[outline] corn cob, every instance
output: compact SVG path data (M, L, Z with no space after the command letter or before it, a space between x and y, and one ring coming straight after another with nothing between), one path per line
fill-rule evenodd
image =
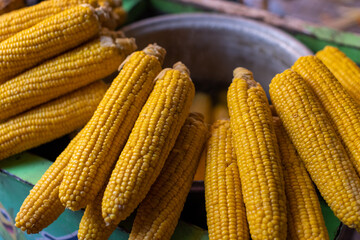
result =
M212 122L215 122L217 120L224 120L229 119L229 115L227 106L223 104L218 104L216 105L215 105L212 111Z
M104 240L108 239L114 230L116 229L117 225L113 224L105 224L104 220L101 213L101 204L107 181L96 197L95 200L87 205L83 216L80 222L78 233L78 240Z
M74 150L75 143L80 139L82 133L80 131L69 144L64 151L60 154L56 160L43 175L30 192L26 199L24 201L16 217L16 227L20 228L23 231L27 231L28 234L37 233L49 225L58 218L65 209L58 196L59 188L61 182L64 174L64 170Z
M335 47L330 46L326 46L324 49L316 53L316 57L317 57L321 60L337 79L346 90L355 100L360 105L360 69L355 62L354 62L338 49Z
M128 216L145 197L147 193L159 174L170 151L173 146L183 124L188 114L194 95L194 86L189 76L188 69L181 63L174 64L174 69L164 69L158 76L154 89L142 109L126 144L112 173L102 201L102 216L107 223L117 224Z
M134 39L118 39L114 40L110 37L106 36L101 36L100 38L48 61L0 85L0 118L2 120L22 112L32 107L50 100L78 88L109 75L115 71L128 54L135 50L136 47Z
M305 165L306 168L321 194L336 216L345 224L352 228L360 229L360 180L345 151L326 113L321 104L305 81L298 74L291 70L287 70L282 73L275 76L270 85L270 94L272 102L291 140Z
M3 14L17 9L21 8L25 6L25 4L24 0L0 0L0 14Z
M46 19L30 28L20 32L0 43L0 83L4 82L19 73L47 59L74 47L84 42L98 34L102 25L106 25L106 21L111 19L107 18L108 9L102 8L95 9L88 4L84 4L66 10Z
M10 37L21 31L29 28L33 26L51 16L71 7L81 4L87 3L95 7L97 6L97 0L51 0L49 1L43 1L33 6L23 8L0 16L0 42L1 42Z
M78 143L75 151L66 169L64 179L60 186L59 196L62 203L68 208L72 210L78 210L94 200L100 190L119 155L143 106L153 87L155 78L161 70L161 66L162 60L165 54L165 50L157 45L151 45L142 51L136 52L129 57L119 74L114 80L93 116L85 127L85 135Z
M103 82L99 81L47 103L9 119L7 121L0 123L0 160L12 155L37 146L55 139L68 133L84 125L90 119L106 90L106 86Z
M204 120L204 116L198 113L190 113L182 128L174 146L169 155L160 174L143 201L139 205L129 238L129 240L141 239L160 239L165 240L170 239L175 229L189 191L191 187L193 178L206 140L208 131Z
M232 135L229 120L218 120L212 125L211 134L208 144L205 179L205 198L209 236L209 240L232 239L249 239L249 233L241 187L239 172L237 164L237 160L232 143Z
M291 142L289 137L285 131L279 118L274 116L274 126L279 146L281 159L284 171L285 189L287 199L288 213L288 237L291 239L300 239L304 240L313 239L329 239L328 233L325 224L322 214L319 201L315 189L303 163L298 155L294 146Z
M204 150L201 155L197 169L195 173L193 181L204 181L205 175L205 169L206 155L206 151Z
M343 141L348 154L356 170L360 175L360 106L355 101L347 92L320 60L313 56L306 56L298 59L293 66L292 69L300 75L312 89L335 124L335 128L341 137Z
M251 72L243 68L236 68L234 71L234 79L228 90L228 103L230 116L231 126L236 153L247 216L251 237L253 239L285 239L287 231L286 208L286 200L283 175L279 155L279 151L273 125L272 117L267 98L265 93L261 86L253 80L253 76Z

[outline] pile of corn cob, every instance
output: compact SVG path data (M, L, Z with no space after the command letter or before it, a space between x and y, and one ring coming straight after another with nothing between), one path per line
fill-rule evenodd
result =
M116 71L119 65L136 47L134 39L125 38L122 33L110 30L104 27L116 27L124 17L114 13L114 9L121 8L120 3L102 1L100 6L96 0L49 0L36 5L7 13L0 16L0 154L0 160L15 154L53 140L69 133L85 125L92 115L108 87L101 80Z
M248 69L240 68L234 69L234 78L228 90L228 101L230 120L219 120L212 125L206 158L205 191L207 218L210 239L249 239L249 232L252 239L329 239L313 182L336 216L346 225L360 231L360 111L359 98L360 68L335 47L327 47L313 56L300 57L291 68L273 78L270 85L270 96L274 107L271 110L266 95L260 84L254 81L252 73Z

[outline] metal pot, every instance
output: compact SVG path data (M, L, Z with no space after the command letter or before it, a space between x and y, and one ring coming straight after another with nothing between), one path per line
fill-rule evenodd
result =
M167 15L146 19L127 26L123 29L127 37L135 37L140 50L150 43L156 42L167 50L164 66L169 67L177 61L182 61L188 66L197 89L211 93L221 88L226 88L231 81L233 68L240 66L245 67L253 71L255 80L259 81L267 93L268 86L274 75L290 67L300 56L311 55L311 51L293 37L282 31L268 25L242 18L216 14L198 13L196 14L181 14Z

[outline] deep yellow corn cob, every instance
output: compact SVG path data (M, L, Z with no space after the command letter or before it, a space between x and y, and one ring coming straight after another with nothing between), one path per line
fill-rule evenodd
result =
M356 170L360 175L360 107L350 95L345 90L340 83L317 57L311 56L306 56L298 59L293 66L292 69L300 75L312 89L335 124L335 128L340 135L345 145L345 148Z
M93 201L87 205L83 216L80 222L78 233L78 240L104 240L108 239L114 230L116 229L117 225L113 224L106 224L102 216L101 209L101 204L107 182L106 181L104 185L99 192L94 201Z
M106 77L115 71L128 54L135 50L136 47L134 39L118 39L114 40L108 36L101 36L100 38L48 61L0 85L0 120L13 116L39 104L46 102L52 99L97 80Z
M106 16L108 9L103 8L95 9L88 4L84 4L66 10L46 19L30 28L24 30L20 32L0 43L0 83L4 82L19 73L47 59L74 47L82 43L98 34L103 23L107 20Z
M58 157L54 163L50 166L33 188L23 203L16 217L16 227L20 228L22 231L26 231L28 234L33 233L37 233L49 225L58 218L65 209L58 196L59 187L64 175L64 170L74 150L75 143L80 139L82 133L81 132L75 136L75 137Z
M126 144L112 173L102 201L102 213L103 217L107 223L117 224L129 215L145 197L147 193L159 174L172 147L174 146L176 138L188 114L194 95L194 86L189 76L187 67L180 63L174 64L174 69L164 69L159 75L153 90L142 109Z
M345 151L323 107L310 88L302 78L298 74L291 70L287 70L282 73L275 76L270 85L270 94L272 102L291 140L305 165L306 168L321 194L336 216L345 224L352 228L356 228L360 231L360 180Z
M48 1L43 1L33 6L23 8L0 16L0 42L1 42L10 37L21 31L29 28L51 16L65 10L76 5L85 3L90 4L94 7L97 5L96 0L52 0Z
M166 240L171 238L176 226L185 202L186 198L191 187L193 178L204 146L207 138L208 132L206 124L204 122L204 116L198 113L191 113L185 122L182 128L174 146L169 155L158 177L143 201L139 205L130 235L129 240L158 239Z
M283 174L279 155L279 151L273 125L273 121L266 94L260 85L254 81L252 73L248 70L243 68L236 68L234 71L234 79L228 90L228 103L230 116L231 126L238 164L246 209L247 218L252 239L286 239L287 229L286 206L286 201Z
M205 178L205 198L207 217L207 222L210 240L231 239L249 239L249 232L242 193L239 173L235 151L232 142L232 136L229 120L218 120L212 125L211 132L211 136L208 142L207 156Z
M25 6L25 4L24 0L1 0L0 3L0 14L3 14L21 8Z
M281 159L284 171L285 189L287 199L288 213L288 234L290 239L308 240L309 239L329 239L328 233L325 224L321 210L320 205L315 189L303 163L300 158L294 146L291 142L289 137L285 131L279 118L274 116L274 126L279 146Z
M165 54L165 50L157 45L150 45L142 51L135 52L128 59L117 77L115 78L96 111L91 119L85 126L85 135L78 143L75 151L66 169L64 179L60 187L59 195L62 202L67 208L74 210L78 210L94 200L100 190L118 157L135 122L143 106L153 87L155 78L161 70L161 66L162 60Z
M107 88L105 83L99 81L84 87L74 92L65 95L59 98L37 107L7 120L7 121L0 123L0 160L15 154L53 140L70 132L84 125L91 117L104 94Z
M316 57L317 57L321 60L337 79L346 90L355 100L360 105L360 69L355 62L354 62L338 49L335 47L330 46L326 46L324 49L316 53Z

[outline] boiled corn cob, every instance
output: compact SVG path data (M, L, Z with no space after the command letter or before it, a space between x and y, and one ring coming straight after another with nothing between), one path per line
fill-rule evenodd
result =
M167 240L171 238L176 226L192 183L193 178L204 146L206 141L208 132L206 124L204 122L204 116L198 113L190 113L182 128L174 146L169 155L158 177L143 201L139 205L129 238L130 240L157 239Z
M175 143L176 138L188 114L194 95L194 86L189 76L188 69L181 63L174 64L174 69L164 69L158 76L153 90L140 113L132 131L112 173L102 201L102 215L107 223L117 224L129 215L145 197L147 193L159 174L171 149Z
M74 47L84 42L98 34L102 25L105 25L107 20L112 20L108 17L108 9L104 8L95 9L86 3L66 10L46 19L30 28L24 30L7 39L0 43L0 83L2 83L19 73L47 59Z
M3 14L21 8L25 6L25 4L24 0L0 0L0 14Z
M0 16L0 42L1 42L10 37L21 31L29 28L33 26L51 16L67 9L73 7L77 5L86 3L91 5L96 8L98 2L95 0L51 0L49 1L43 1L33 6L23 8Z
M302 78L298 74L291 70L287 70L282 73L275 76L272 80L270 86L270 94L272 102L290 138L301 158L306 168L321 194L336 216L345 224L352 228L360 229L360 180L345 151L323 107L310 88Z
M94 200L100 190L119 155L143 106L153 87L155 78L161 70L162 59L164 58L165 50L157 45L150 45L142 51L135 52L126 61L119 74L114 80L110 87L90 121L85 125L84 136L78 143L75 151L66 169L64 179L61 184L59 194L61 202L68 208L72 210L78 210Z
M334 123L336 129L340 135L345 145L345 148L353 164L359 175L360 175L360 107L350 95L345 90L340 83L317 57L311 56L306 56L298 59L293 66L292 69L300 75L312 89L320 101Z
M37 233L49 225L59 217L64 212L65 208L60 201L59 196L58 198L59 187L64 175L64 170L74 150L75 143L81 138L81 132L75 136L75 137L58 157L55 162L51 165L32 189L20 208L15 220L16 222L16 226L29 234L33 233Z
M13 116L39 104L43 103L66 93L109 75L115 71L128 54L135 50L136 47L134 39L113 39L108 36L101 36L101 37L73 50L48 61L6 82L0 86L0 120Z
M116 229L117 225L113 224L106 224L102 217L101 208L101 204L104 192L107 183L106 181L102 188L99 192L94 201L90 202L86 207L84 214L80 222L78 233L78 240L104 240L108 239L114 230Z
M289 137L285 131L279 118L274 116L274 126L279 146L281 159L284 171L285 189L287 199L288 213L288 235L289 239L309 240L310 239L329 239L328 233L324 221L316 191L308 174L303 163L298 155L294 146L291 142Z
M68 94L9 119L7 121L0 123L0 160L20 152L53 140L70 132L84 125L90 119L106 90L107 86L103 82L99 81Z
M231 125L243 192L244 199L251 237L253 239L286 239L287 229L285 188L278 147L273 125L273 121L266 94L260 85L254 81L252 73L248 70L243 68L236 68L234 71L234 79L228 90L228 102Z
M212 125L211 132L211 136L208 142L205 181L205 197L207 221L210 240L231 239L249 239L249 232L242 193L239 173L235 151L232 142L232 135L229 120L218 120Z
M330 46L326 46L324 49L316 53L316 57L317 57L321 60L337 79L346 90L355 100L360 105L360 69L355 62L354 62L338 49L335 47Z

